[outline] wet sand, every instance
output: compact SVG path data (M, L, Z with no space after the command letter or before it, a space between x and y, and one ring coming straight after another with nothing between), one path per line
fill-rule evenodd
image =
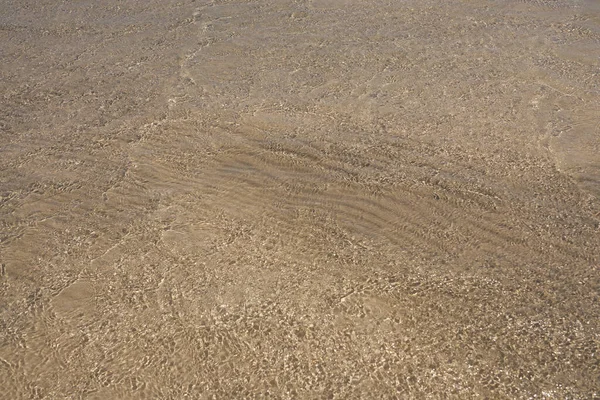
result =
M0 387L6 399L359 398L591 399L600 396L600 7L598 1L570 0L431 1L337 0L285 1L20 1L0 0Z

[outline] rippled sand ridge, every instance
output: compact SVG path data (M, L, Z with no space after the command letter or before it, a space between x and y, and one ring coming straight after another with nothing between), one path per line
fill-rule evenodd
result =
M590 399L600 397L600 3L595 0L228 0L100 1L0 0L0 399L250 399L438 399Z

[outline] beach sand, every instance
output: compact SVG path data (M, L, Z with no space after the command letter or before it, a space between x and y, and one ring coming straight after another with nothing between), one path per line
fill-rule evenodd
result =
M312 399L391 398L590 399L600 397L600 9L598 1L568 0L434 0L102 1L0 0L0 386L5 399L242 399L253 398Z

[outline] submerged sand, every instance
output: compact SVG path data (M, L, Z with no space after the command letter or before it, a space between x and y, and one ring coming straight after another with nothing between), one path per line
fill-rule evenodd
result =
M590 399L600 396L600 6L597 1L565 0L435 1L431 0L103 1L0 1L0 387L6 399L361 398L497 398Z

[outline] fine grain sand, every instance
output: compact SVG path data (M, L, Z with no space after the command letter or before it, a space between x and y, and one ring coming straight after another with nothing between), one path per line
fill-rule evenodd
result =
M106 0L100 1L0 0L0 399L320 399L387 398L591 399L600 397L600 3L596 0L177 0Z

